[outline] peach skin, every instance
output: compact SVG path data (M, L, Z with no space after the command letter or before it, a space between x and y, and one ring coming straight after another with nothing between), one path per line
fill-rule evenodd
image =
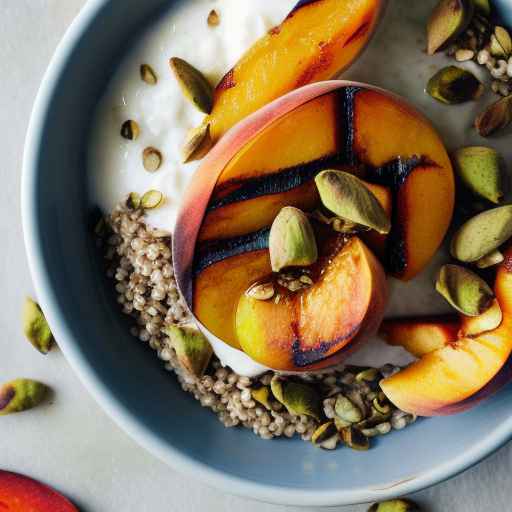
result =
M486 397L495 392L508 382L512 374L508 362L512 348L512 249L508 249L503 262L497 272L495 287L496 298L503 314L503 319L497 328L474 337L462 337L444 347L424 355L421 359L404 370L381 382L382 389L388 398L398 407L408 412L424 416L448 415L471 408Z

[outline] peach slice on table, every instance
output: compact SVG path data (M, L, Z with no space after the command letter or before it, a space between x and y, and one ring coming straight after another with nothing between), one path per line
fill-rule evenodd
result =
M502 313L502 320L497 328L472 337L466 336L424 355L420 360L393 376L382 381L381 386L387 397L398 407L408 412L424 416L447 415L469 409L504 386L512 377L511 366L508 361L512 350L512 249L509 249L497 272L495 287L496 298Z
M173 254L178 285L192 311L201 318L203 327L234 347L240 346L237 335L233 332L230 320L242 294L240 272L233 263L247 267L251 272L265 274L265 235L280 209L290 205L310 212L321 207L314 183L315 176L326 168L349 170L363 178L393 219L393 228L388 238L362 235L388 265L388 270L400 277L409 278L420 271L437 249L451 218L454 192L452 167L443 145L428 121L399 98L385 91L353 82L331 81L310 85L286 95L243 121L213 148L195 175L183 201L174 235ZM377 154L373 140L368 140L368 153L363 142L374 131L366 125L390 124L396 115L400 136L384 137L390 149ZM436 226L424 230L420 223L430 222L422 212L419 216L413 210L416 199L443 214ZM232 280L234 284L227 295L218 284L221 280ZM198 269L196 253L201 256L202 266ZM215 259L208 259L208 252L215 253ZM224 264L226 273L217 272ZM375 113L366 108L369 101ZM424 233L422 239L415 232Z
M457 340L461 322L457 315L444 315L440 316L433 316L393 319L385 319L379 328L379 333L389 345L396 346L400 346L416 357L420 357Z
M213 110L206 120L210 127L210 133L214 142L239 121L279 97L304 85L330 79L343 71L355 60L372 36L383 11L385 0L300 0L281 24L273 28L250 48L220 82L215 89Z
M5 512L78 512L78 509L67 499L49 487L25 476L7 471L0 470L0 511Z

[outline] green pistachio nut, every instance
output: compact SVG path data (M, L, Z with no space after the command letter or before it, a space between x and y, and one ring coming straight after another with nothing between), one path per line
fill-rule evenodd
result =
M432 12L427 25L427 50L430 56L442 49L457 38L468 27L474 12L474 4L472 0L440 0Z
M251 390L251 395L254 400L262 405L269 410L271 410L271 399L270 401L271 393L269 386L263 386L259 388Z
M470 72L464 69L453 66L448 66L437 72L429 81L426 89L427 93L435 99L446 104L456 104L465 102L476 99L483 93L484 88L481 82Z
M47 386L37 381L29 379L17 379L7 383L0 387L0 415L7 415L13 413L22 412L33 408L39 405L45 398L49 390Z
M504 97L487 107L487 109L478 116L475 121L475 128L481 136L486 137L508 126L512 120L512 93L511 95Z
M470 263L478 260L497 249L512 237L512 205L507 205L485 211L473 217L460 227L454 236L451 243L451 253L453 257L460 261Z
M329 420L329 422L323 424L315 430L312 436L311 440L314 445L322 448L330 450L335 449L337 445L339 440L339 436L338 431L333 422Z
M276 375L271 382L271 387L272 393L277 400L284 405L290 414L310 416L319 421L321 417L320 405L321 401L320 397L315 389L309 385L293 381L284 380Z
M270 260L273 272L278 272L287 267L296 266L307 266L315 263L318 257L318 251L314 232L309 220L305 214L299 209L292 207L285 207L280 212L275 219L270 230L269 241Z
M54 343L54 339L52 333L44 315L39 305L30 298L26 298L24 304L22 313L23 329L25 336L36 349L43 354L47 354L51 350Z
M176 325L169 325L164 328L164 332L169 338L172 346L176 352L179 363L184 368L192 375L199 377L203 375L208 365L213 354L212 347L206 338L195 325L189 325L180 326Z
M453 158L456 170L463 184L475 194L496 204L500 203L504 195L503 188L503 181L500 158L498 154L493 148L479 146L461 148L454 153Z
M363 414L359 407L353 403L350 399L345 396L341 394L337 398L335 404L335 413L338 418L347 423L352 424L360 422L363 418Z
M379 201L360 179L353 175L343 171L333 170L325 170L318 174L315 179L322 203L326 208L345 221L372 229L382 234L388 234L391 229L391 223L389 218Z
M420 512L421 510L417 504L412 501L404 499L396 499L392 500L373 504L368 510L368 512Z
M182 59L175 57L170 59L170 66L185 97L200 111L206 114L210 114L213 107L213 87L202 73L189 63Z
M343 441L346 445L354 450L361 451L367 451L370 447L370 442L368 437L363 434L357 429L353 427L344 427L340 432L341 437Z
M187 163L192 161L199 160L205 156L209 151L213 144L210 132L210 123L203 123L199 126L188 131L187 137L181 149L182 159L183 163Z
M456 309L460 312L468 316L478 316L487 310L491 305L494 298L494 294L492 290L484 280L474 273L460 266L450 264L442 267L439 273L436 284L436 290Z

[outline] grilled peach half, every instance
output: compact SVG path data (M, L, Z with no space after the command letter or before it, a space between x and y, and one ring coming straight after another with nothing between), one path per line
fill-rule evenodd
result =
M215 90L213 111L206 121L210 126L211 137L215 142L229 129L242 119L279 97L304 85L332 78L348 67L356 58L369 41L382 14L385 0L300 0L282 23L272 29L251 47L219 83Z
M381 387L389 399L398 407L408 412L424 416L447 415L469 409L501 388L512 379L512 365L510 361L512 346L512 249L508 249L505 259L498 269L495 284L495 292L497 301L501 310L502 319L497 328L486 330L489 325L495 325L496 311L490 311L480 322L480 328L485 330L479 334L472 336L464 335L464 330L455 341L422 356L420 360L393 376L381 382Z

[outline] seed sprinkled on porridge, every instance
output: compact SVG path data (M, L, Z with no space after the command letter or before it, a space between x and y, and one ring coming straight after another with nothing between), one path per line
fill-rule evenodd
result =
M170 326L190 325L193 321L177 289L171 255L171 238L168 233L157 233L145 224L143 207L136 207L128 200L121 204L105 220L109 232L98 238L98 243L102 246L107 264L107 275L114 280L117 299L124 313L133 319L131 333L156 351L168 370L175 373L182 388L193 395L203 406L212 410L226 427L243 426L264 439L299 436L305 441L312 441L314 445L324 449L333 449L341 442L354 449L364 449L370 444L370 438L404 428L415 421L416 417L401 411L385 400L380 390L379 380L397 372L400 368L390 365L379 368L364 368L349 366L328 371L291 377L278 376L272 371L255 378L241 376L221 364L217 357L213 356L204 375L196 376L189 372L181 364L168 334ZM347 414L347 404L352 405L351 413ZM302 391L307 391L307 401Z
M220 23L220 17L218 12L214 9L212 9L209 14L207 20L208 25L211 27L215 27L219 25Z
M151 66L147 64L142 64L140 67L140 76L143 81L149 85L156 85L158 81L157 75Z
M148 147L144 149L142 157L143 159L143 165L146 171L151 172L156 172L161 166L163 158L161 152L157 149L153 147Z

